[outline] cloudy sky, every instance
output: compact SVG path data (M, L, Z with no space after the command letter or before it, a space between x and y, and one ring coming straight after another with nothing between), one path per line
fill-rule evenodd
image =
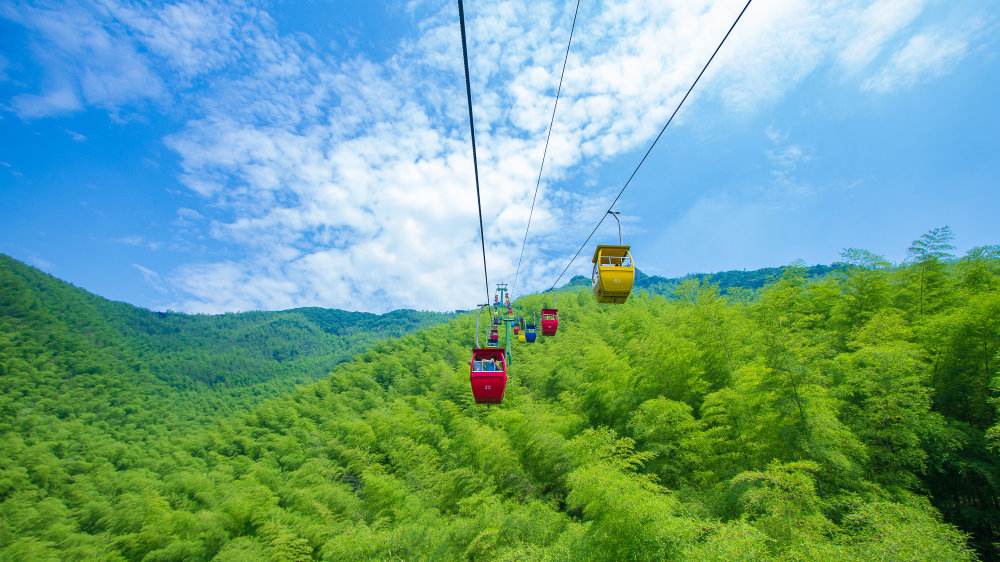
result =
M448 0L212 2L4 1L0 1L0 250L99 294L153 308L208 312L318 305L355 310L468 308L483 300L483 282L456 4ZM662 275L835 261L844 247L863 247L902 261L908 242L934 226L951 225L960 249L1000 242L1000 152L995 138L1000 127L1000 4L978 1L883 0L756 0L620 203L625 231L641 270ZM595 223L742 6L743 0L583 0L518 292L546 289ZM575 2L467 0L466 4L490 280L513 279ZM589 273L589 248L570 273ZM613 224L605 224L595 239L616 240Z

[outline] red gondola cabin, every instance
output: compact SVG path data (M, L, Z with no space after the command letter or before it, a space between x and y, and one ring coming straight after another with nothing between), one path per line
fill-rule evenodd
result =
M544 336L553 336L556 334L558 327L558 313L557 309L551 308L542 309L541 314L541 331Z
M494 404L501 403L503 398L507 381L506 364L504 350L497 348L474 348L470 368L470 380L475 402L481 404Z

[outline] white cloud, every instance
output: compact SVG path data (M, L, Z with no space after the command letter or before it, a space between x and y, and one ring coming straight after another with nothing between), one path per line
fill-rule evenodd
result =
M6 161L0 161L0 165L4 168L11 174L16 177L22 177L24 174L15 168L14 168L12 164Z
M910 38L877 73L866 80L863 84L863 89L880 93L890 92L898 89L910 87L923 80L943 75L958 63L965 55L969 49L968 38L962 35L943 30L934 30L920 33Z
M31 265L39 269L50 272L56 269L55 265L51 262L37 255L33 254L26 255L25 261Z
M161 242L146 239L145 237L137 235L130 235L115 239L115 242L129 246L143 248L153 251L159 250L162 246Z
M158 292L166 292L169 290L164 283L161 275L155 271L140 264L134 263L131 266L140 273L146 283Z
M177 217L176 222L181 226L188 226L193 223L200 221L204 218L203 215L194 209L183 207L176 210Z
M811 153L800 145L788 142L788 135L772 127L768 127L765 131L765 136L771 141L772 145L765 153L768 160L772 165L771 176L777 182L789 187L792 183L792 175L800 164L812 159Z
M276 78L268 70L219 89L219 108L170 138L167 144L181 155L186 181L193 190L239 211L237 219L213 224L213 235L250 249L257 257L249 262L202 265L180 273L181 281L194 298L183 306L205 310L220 306L218 290L197 291L206 277L238 287L241 295L226 295L222 308L316 302L350 308L426 307L445 310L482 301L477 218L461 85L461 65L453 5L446 4L422 24L422 35L381 66L366 62L325 63L298 56L299 46L279 38L268 45L290 62ZM734 4L681 4L651 13L643 3L624 2L584 18L566 76L563 103L550 149L547 179L557 178L583 158L607 159L639 145L657 129L735 15ZM495 281L511 277L527 215L560 53L550 45L565 40L568 7L508 2L473 16L469 26L490 271ZM534 289L557 273L563 264L538 257L574 250L564 231L572 218L598 214L604 198L567 194L546 183L536 213L523 284ZM290 114L283 102L286 91L313 93L309 99L339 101L328 114L307 107ZM758 81L750 69L735 78L742 108L753 102ZM779 28L780 10L769 25Z
M78 142L84 142L88 139L86 136L78 132L68 129L64 129L66 133L73 141Z
M863 9L858 22L859 26L853 30L853 36L838 55L839 62L851 72L859 72L869 65L881 52L888 41L912 23L923 11L925 4L924 0L877 0Z
M24 118L43 117L61 113L66 113L80 110L83 106L80 100L72 88L64 84L50 86L43 94L23 94L15 96L12 101L12 105L19 115Z
M144 4L105 0L90 9L8 8L2 13L33 31L48 78L40 93L19 95L13 105L24 118L73 111L92 105L114 109L149 101L178 100L191 119L165 141L180 158L183 184L206 202L204 214L179 210L176 227L208 224L207 234L232 246L234 258L190 264L165 276L182 294L172 308L211 311L317 305L376 311L400 306L450 310L482 301L481 259L455 5L450 1L411 2L406 9L421 16L416 36L401 42L393 55L381 61L326 52L298 36L282 33L263 9L230 4L176 2L149 8ZM618 187L587 182L566 188L557 182L579 167L593 167L645 144L656 133L744 3L740 1L676 0L654 4L644 0L611 0L603 4L583 3L522 274L523 290L546 288ZM574 3L508 0L469 5L469 38L491 281L512 280ZM752 113L772 103L812 73L827 66L850 76L870 66L925 10L920 0L770 0L753 4L678 119L678 127L712 103L731 113ZM808 197L810 188L793 181L791 173L812 155L774 130L770 151L776 187L756 205L765 211L793 197ZM734 211L727 196L700 202L675 229L721 213L750 221L754 206ZM893 59L892 83L904 83L922 46L915 35ZM568 275L587 268L586 255ZM935 67L944 72L954 55Z
M168 308L178 308L193 312L213 313L261 308L261 303L268 303L272 308L281 309L305 304L296 299L299 287L274 265L260 264L256 267L234 262L219 262L210 264L185 266L179 270L172 280L174 286L191 296L186 300Z
M63 6L59 9L41 8L22 4L17 6L9 5L1 10L2 15L23 25L32 32L34 52L46 69L46 79L41 93L17 95L12 100L12 106L24 118L39 117L80 110L84 103L112 109L126 103L162 95L164 90L161 79L150 67L134 45L118 36L107 20L91 10L75 6Z
M140 3L111 0L99 0L91 2L34 5L21 3L0 7L0 15L22 25L30 32L33 52L44 70L41 92L14 95L11 105L20 117L27 119L77 112L88 106L98 106L113 112L124 106L141 102L163 102L177 91L186 89L195 77L221 69L238 59L241 42L235 37L240 32L253 33L252 19L260 12L234 9L232 4L216 2L180 2L153 7Z
M127 236L116 239L116 242L127 245L132 246L142 246L145 241L143 237L136 235L130 235L132 236Z
M120 2L104 1L103 6L111 16L129 28L136 41L170 65L178 77L185 80L218 69L238 56L240 41L237 36L241 31L240 16L246 16L246 12L232 9L232 4L213 1L171 3L153 8L145 5Z
M215 224L214 235L253 250L255 261L207 265L181 275L186 279L210 278L242 288L219 303L219 291L192 291L188 308L269 307L311 303L370 309L410 306L443 309L468 306L482 299L475 205L462 92L458 37L451 3L421 23L422 34L383 65L356 61L334 64L300 56L296 44L278 38L269 46L292 62L279 76L249 77L225 92L220 107L248 107L247 111L212 113L169 141L182 157L189 187L238 211L236 220ZM676 2L654 10L645 2L625 0L582 15L569 67L522 281L525 288L540 289L563 267L562 259L544 259L574 251L578 217L598 217L607 201L605 185L596 193L568 193L550 184L585 159L601 161L641 145L656 131L730 23L741 2ZM565 41L570 5L505 2L469 16L472 65L490 271L494 281L511 278L527 214L561 51L550 46ZM775 99L846 45L860 40L861 21L877 15L862 2L814 4L793 0L777 0L752 6L699 91L702 98L717 98L733 111L750 111ZM810 187L790 180L795 167L811 156L798 145L780 144L771 149L775 183L764 196L763 209L776 209L788 198L809 197ZM314 103L290 114L283 102L289 90ZM325 115L317 106L334 98L339 103ZM233 103L228 96L253 98L249 103ZM587 268L585 255L572 272Z

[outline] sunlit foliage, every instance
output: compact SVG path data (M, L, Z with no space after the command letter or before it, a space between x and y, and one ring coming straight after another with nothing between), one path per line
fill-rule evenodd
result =
M970 560L990 557L1000 521L997 394L1000 345L1000 255L982 247L959 259L950 255L949 233L942 228L915 242L909 262L896 268L866 251L845 251L846 264L816 278L793 266L751 298L693 279L660 296L641 291L623 306L598 306L584 288L558 292L559 335L515 346L506 401L495 408L474 405L468 387L468 364L474 319L467 315L382 344L335 368L328 377L263 403L244 414L173 426L142 411L158 407L148 385L130 394L122 365L93 350L97 331L54 350L34 333L8 327L14 322L56 326L61 320L39 304L2 309L7 328L0 332L0 373L5 388L0 408L0 559L207 560L453 560ZM72 389L75 376L99 387L84 393L29 393L24 382ZM556 294L521 297L514 305L524 313L555 302ZM45 295L15 287L18 302L39 302ZM142 363L129 376L147 376Z

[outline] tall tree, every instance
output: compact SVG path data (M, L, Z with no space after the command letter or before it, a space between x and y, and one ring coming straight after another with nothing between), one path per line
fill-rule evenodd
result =
M845 273L844 297L837 302L835 315L843 325L846 332L867 322L874 314L887 305L890 293L888 268L890 264L884 257L865 250L850 248L841 253L842 259L852 267Z
M954 236L949 226L944 226L932 229L913 242L908 250L908 260L915 265L915 273L917 289L917 309L918 317L922 318L932 302L945 281L944 270L944 262L954 257L951 251L955 249L952 243Z

